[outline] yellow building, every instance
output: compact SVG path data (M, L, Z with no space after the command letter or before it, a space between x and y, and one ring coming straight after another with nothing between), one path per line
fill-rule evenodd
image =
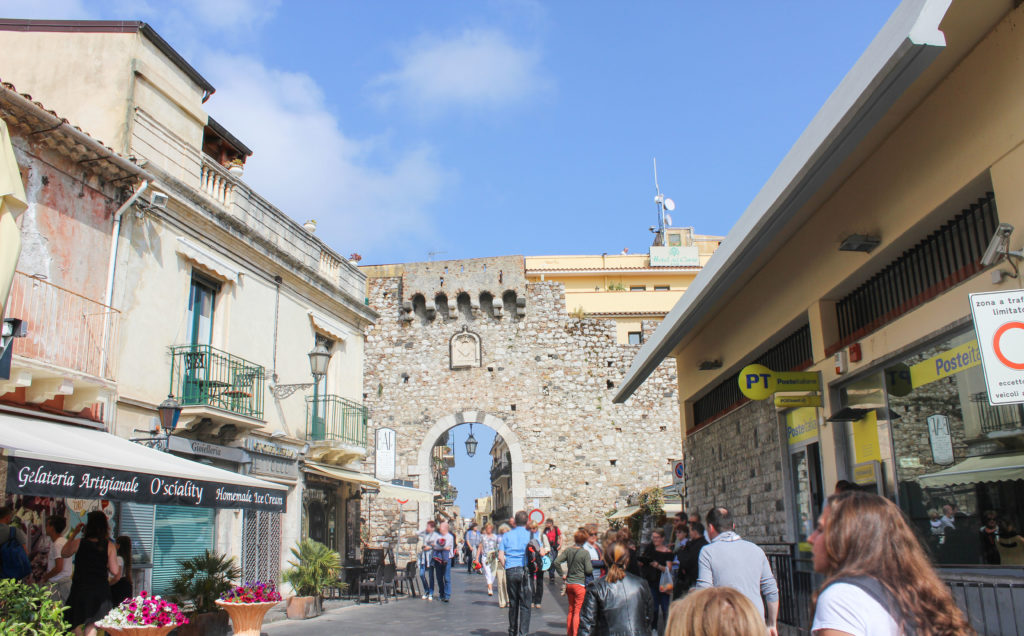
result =
M491 496L487 496L475 499L474 521L478 524L481 529L488 523L492 522L492 500Z
M537 256L525 256L526 277L529 282L556 281L564 284L567 310L572 314L616 320L619 344L642 344L641 320L662 320L687 289L721 243L723 237L694 234L693 228L672 227L656 232L654 241L647 254L620 254Z
M991 609L999 604L989 575L1020 577L1015 556L984 547L978 533L991 513L1004 528L1024 524L1024 400L992 380L993 374L1020 373L1024 366L1024 341L1004 333L1003 361L994 352L1000 341L972 318L971 294L987 293L1004 308L989 314L1015 334L1022 330L1017 306L1024 301L1018 276L1024 235L1024 82L1024 7L1008 0L905 0L812 121L730 233L721 249L641 350L614 400L624 402L662 359L673 356L677 365L688 509L730 508L741 534L764 545L774 561L802 551L825 499L841 478L897 501L930 548L940 573L960 600L971 587L969 615L979 633L1005 633ZM777 372L807 371L818 392L743 395L744 388L760 388L759 370L743 370L755 362ZM805 615L784 608L781 621L807 627ZM789 409L778 396L805 399L805 406ZM799 561L783 571L799 577ZM798 598L792 607L808 607L808 598Z

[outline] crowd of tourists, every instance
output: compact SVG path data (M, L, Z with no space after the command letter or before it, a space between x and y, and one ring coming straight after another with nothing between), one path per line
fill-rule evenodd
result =
M65 619L74 629L75 636L94 636L98 633L95 623L104 617L110 610L132 595L131 562L131 539L127 536L119 536L115 542L111 540L107 516L101 511L89 512L84 523L80 523L66 534L67 520L61 516L47 517L45 533L49 541L48 557L45 572L39 576L32 576L29 561L28 540L23 530L12 524L13 509L7 506L0 506L0 540L3 544L3 577L40 584L49 588L51 598L65 604Z
M650 539L639 546L628 527L602 531L593 523L565 535L550 518L541 527L521 511L497 526L472 524L459 543L444 523L429 522L421 535L420 569L426 601L451 599L450 571L460 554L468 571L482 574L489 596L497 596L497 605L508 610L509 636L529 635L532 611L541 606L545 576L567 600L566 636L726 636L778 636L780 592L767 558L760 546L740 538L729 510L717 506L703 516L681 514L650 532ZM812 633L821 636L935 636L974 633L945 584L938 577L917 535L895 503L875 494L849 489L829 497L812 536L814 570L825 577L808 610L813 616Z

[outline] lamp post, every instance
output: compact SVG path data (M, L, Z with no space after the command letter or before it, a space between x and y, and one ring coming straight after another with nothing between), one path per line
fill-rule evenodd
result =
M315 387L326 374L331 355L331 353L323 343L317 345L307 354L309 359L311 372L315 382L308 383L276 384L277 375L275 371L273 378L275 382L268 386L273 396L278 399L285 399L297 391ZM316 396L316 388L313 395Z
M477 449L478 443L473 434L473 425L471 422L470 427L470 432L468 437L465 442L466 453L468 457L474 457Z
M181 414L182 408L181 404L170 393L167 398L159 404L157 408L159 416L160 426L164 433L164 451L168 450L169 446L169 439L176 427Z

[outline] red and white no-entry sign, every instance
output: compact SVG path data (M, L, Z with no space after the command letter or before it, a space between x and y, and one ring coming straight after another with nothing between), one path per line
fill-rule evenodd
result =
M1024 290L1017 290L971 294L970 299L972 314L984 371L988 398L991 405L1024 403Z

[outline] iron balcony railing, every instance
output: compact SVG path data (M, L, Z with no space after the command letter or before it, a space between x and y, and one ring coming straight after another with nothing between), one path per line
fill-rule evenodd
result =
M336 395L307 396L306 439L310 441L337 441L363 447L367 445L368 425L368 412L365 406Z
M7 317L22 319L27 323L27 335L14 341L14 354L109 380L116 380L116 357L109 354L117 348L120 312L113 308L46 281L41 277L15 272L6 310Z
M262 387L265 376L265 367L207 345L171 346L172 361L170 385L170 392L184 406L205 405L256 419L263 419L264 412Z

